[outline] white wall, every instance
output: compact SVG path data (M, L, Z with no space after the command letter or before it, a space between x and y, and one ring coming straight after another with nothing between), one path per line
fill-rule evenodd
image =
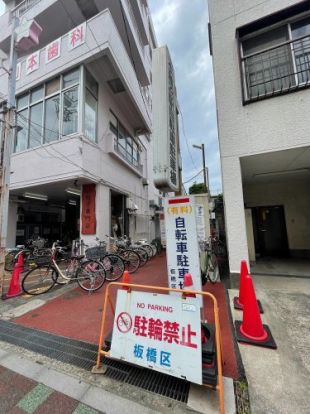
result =
M310 89L305 90L253 103L243 106L238 48L236 33L237 28L299 2L295 0L275 0L271 1L241 0L209 0L209 9L212 35L213 55L213 69L214 73L220 147L225 206L227 236L228 240L230 268L231 272L238 271L240 260L248 257L247 241L239 157L248 155L305 146L309 144L309 121L306 115L309 111L310 103ZM301 245L297 242L293 245Z
M289 247L290 250L310 250L310 190L309 192L310 185L309 181L285 181L276 183L244 185L244 198L247 207L264 206L283 205L284 209L287 231Z

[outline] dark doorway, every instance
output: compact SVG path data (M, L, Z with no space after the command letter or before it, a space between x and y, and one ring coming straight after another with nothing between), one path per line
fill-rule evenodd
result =
M111 237L120 237L124 235L129 236L129 224L128 215L126 207L126 196L111 190Z
M270 206L268 207L258 207L252 208L254 237L256 254L258 257L275 256L288 256L288 244L286 227L284 210L283 206Z

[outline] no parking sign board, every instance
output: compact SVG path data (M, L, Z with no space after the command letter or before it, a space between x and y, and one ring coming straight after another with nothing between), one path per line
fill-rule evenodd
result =
M128 292L124 290L118 290L110 357L119 359L190 381L202 385L201 337L200 320L200 308L199 299L192 297L183 298L176 296L161 294L138 292Z

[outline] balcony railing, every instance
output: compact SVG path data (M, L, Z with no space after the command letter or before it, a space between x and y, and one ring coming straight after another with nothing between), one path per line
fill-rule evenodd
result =
M245 102L253 101L289 92L310 86L310 34L299 38L285 42L279 45L268 48L262 51L250 54L241 58L242 63L243 81L245 93Z
M20 18L30 9L39 3L42 0L24 0L14 8L12 10L10 16L11 19L15 17Z

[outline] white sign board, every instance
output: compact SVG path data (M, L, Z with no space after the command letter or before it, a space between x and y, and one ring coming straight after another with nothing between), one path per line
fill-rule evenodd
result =
M164 248L166 247L166 236L165 221L165 217L163 212L160 212L160 217L159 215L160 221L160 231L161 243Z
M86 37L86 22L85 22L71 30L68 34L68 49L71 50L75 49L75 48L84 44Z
M130 292L120 289L117 294L116 310L114 320L112 341L110 356L122 360L196 383L202 385L202 368L200 310L198 298L188 297L184 299L180 297L162 294L138 292Z
M36 51L27 57L26 62L26 74L28 75L38 69L39 69L40 57L40 51Z
M166 245L167 257L168 277L169 287L183 289L184 274L189 273L192 275L193 283L193 289L197 290L201 290L201 277L199 257L199 251L196 224L195 204L194 197L184 196L182 197L174 197L166 198L164 208L166 231Z
M179 155L178 140L179 140L177 108L177 98L174 69L167 45L153 49L152 55L152 76L153 94L152 99L154 150L153 148L154 158L154 165L153 169L154 175L154 183L155 187L165 192L173 192L179 190Z
M55 40L48 45L46 47L45 62L48 63L49 63L60 57L61 51L61 38L59 38Z
M206 240L205 222L204 211L204 206L201 204L196 204L195 209L196 207L196 219L197 233L198 241L202 241Z

